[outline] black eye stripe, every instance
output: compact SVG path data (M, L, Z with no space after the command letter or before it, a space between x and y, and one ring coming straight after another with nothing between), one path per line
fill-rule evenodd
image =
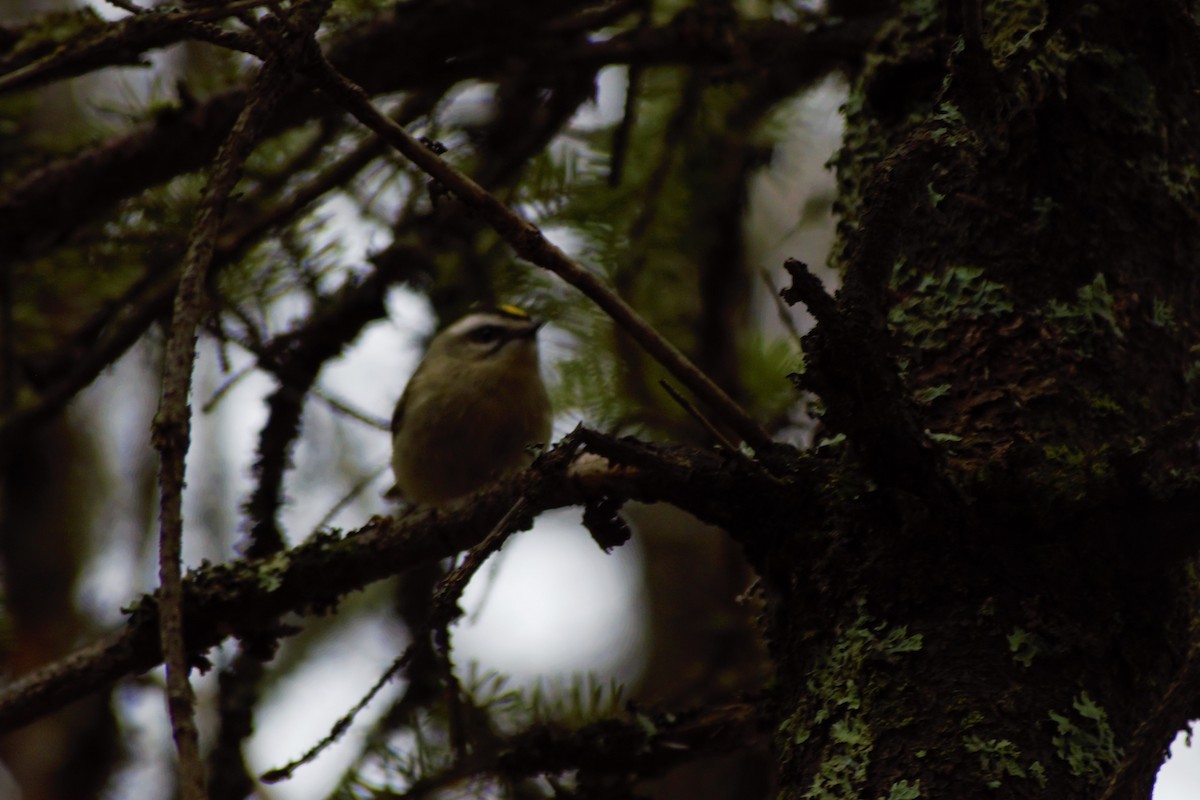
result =
M484 344L500 341L505 338L506 331L503 327L495 325L486 325L473 329L468 334L469 338L474 342Z

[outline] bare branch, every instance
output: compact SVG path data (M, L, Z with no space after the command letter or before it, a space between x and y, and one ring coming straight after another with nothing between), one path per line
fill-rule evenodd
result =
M160 527L159 552L160 600L159 631L166 664L168 706L181 768L181 792L185 800L203 800L207 795L194 714L195 697L188 676L190 668L183 630L183 588L181 570L182 534L182 494L185 478L185 460L190 442L190 410L188 398L195 355L196 333L203 310L205 280L213 255L225 205L242 172L243 164L264 130L266 121L281 96L289 75L283 62L270 61L262 69L246 105L217 156L213 172L199 203L174 303L171 331L165 351L162 396L153 427L153 442L160 455Z
M146 11L116 22L102 24L62 43L50 53L29 63L0 62L0 94L28 89L57 80L81 75L105 66L118 65L145 65L140 57L144 52L189 39L199 39L263 57L264 51L254 37L212 27L204 22L233 15L266 4L269 0L237 0L228 4L195 8Z
M603 283L593 271L572 259L546 239L537 227L525 220L470 178L455 169L373 106L365 92L335 69L313 42L303 67L315 81L358 119L469 206L479 211L521 257L558 275L598 305L682 383L710 405L724 421L755 449L766 449L772 444L767 433L718 386L692 364L682 352L663 338L630 306Z

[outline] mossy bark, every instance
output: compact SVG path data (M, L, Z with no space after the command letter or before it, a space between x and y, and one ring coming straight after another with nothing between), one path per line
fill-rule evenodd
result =
M1148 798L1163 750L1195 708L1161 704L1184 671L1196 598L1190 563L1196 536L1188 520L1197 474L1192 415L1196 402L1200 180L1197 22L1182 2L984 2L977 24L970 5L912 1L888 24L847 103L847 141L836 161L843 218L836 264L851 273L872 230L881 182L906 180L908 203L884 210L896 232L888 256L881 358L895 367L908 402L963 504L922 492L860 454L887 443L858 440L823 449L843 476L824 492L834 510L820 530L801 531L758 559L775 597L769 628L779 672L780 726L776 735L783 798L1033 797L1094 798L1116 785Z

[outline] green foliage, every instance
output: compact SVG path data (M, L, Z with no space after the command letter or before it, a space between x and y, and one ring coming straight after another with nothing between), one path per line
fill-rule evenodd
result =
M738 343L740 378L749 400L745 405L751 415L760 420L774 420L783 417L796 403L796 394L786 375L799 369L801 360L797 344L788 339L770 339L760 333L752 331L746 334Z
M686 72L667 69L644 74L638 101L638 117L618 186L608 183L612 128L572 129L557 137L553 146L532 161L519 194L520 207L551 232L562 232L570 250L596 269L662 334L685 352L694 351L701 308L697 290L702 262L719 232L709 222L734 188L725 184L724 141L727 117L741 99L733 87L707 87L700 102L689 99ZM608 428L661 429L692 424L656 384L665 375L658 366L590 309L581 309L577 298L548 285L555 324L573 334L570 355L554 363L561 382L555 393L556 409L579 414L590 424ZM796 396L784 377L795 367L793 349L787 342L766 340L748 329L734 331L740 389L752 414L764 420L784 420Z
M361 25L363 19L381 11L385 11L393 5L389 0L334 0L322 26L322 34L328 36L333 33L357 25Z
M102 30L106 23L92 7L86 7L65 11L52 11L38 15L32 22L19 29L20 36L7 50L5 56L15 62L19 62L47 55L52 52L61 44L74 41L93 32Z
M604 680L591 673L583 675L573 675L564 683L539 679L528 692L520 708L521 712L528 714L528 723L552 723L575 727L620 713L625 689L614 677Z
M591 674L572 676L563 682L539 681L529 688L512 687L505 676L492 672L481 672L473 663L461 681L465 702L472 710L470 725L487 729L479 735L492 739L513 735L534 726L545 726L560 730L576 729L619 713L624 690L614 679L602 680ZM456 754L452 751L445 707L436 706L428 713L420 714L389 730L377 731L361 759L342 781L332 797L341 800L408 790L415 786L424 786L428 790L454 784L458 779ZM499 783L503 781L481 778L481 782Z
M581 309L573 318L557 321L573 333L572 354L555 365L556 381L552 386L552 403L557 413L575 413L594 427L611 430L619 426L627 417L629 409L622 399L617 361L614 356L611 343L615 334L610 319L597 314L587 313Z

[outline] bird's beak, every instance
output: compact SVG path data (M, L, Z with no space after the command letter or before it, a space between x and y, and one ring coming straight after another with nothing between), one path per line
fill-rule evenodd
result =
M531 321L529 324L515 332L513 338L528 339L533 339L541 328L546 323L543 321Z

